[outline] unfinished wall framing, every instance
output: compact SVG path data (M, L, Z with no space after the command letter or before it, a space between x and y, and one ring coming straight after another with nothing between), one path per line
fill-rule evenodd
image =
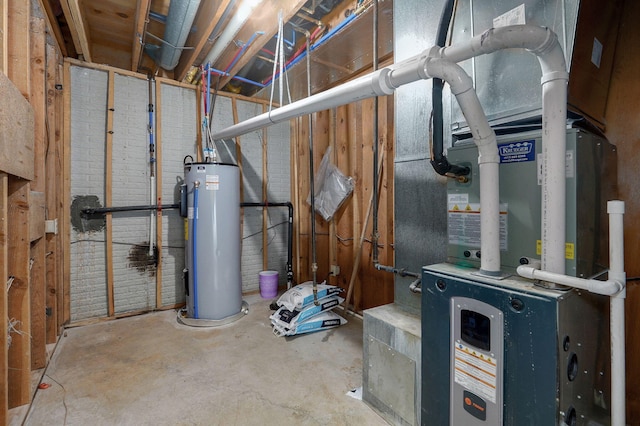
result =
M68 59L70 95L70 203L70 241L71 321L78 321L104 317L114 317L158 309L174 308L184 303L184 225L177 209L160 209L152 220L148 212L116 212L92 218L80 213L83 208L130 206L154 204L165 205L178 203L180 186L183 181L183 162L186 155L197 158L201 147L198 101L202 95L196 87L158 78L151 83L153 88L156 201L150 202L149 105L149 82L146 76L103 66L95 66ZM241 165L243 202L289 202L290 175L289 166L289 126L285 125L218 144L220 160ZM265 268L279 270L282 284L286 281L287 224L286 213L275 209L245 208L243 216L242 287L244 292L258 290L258 273ZM247 98L219 95L216 99L212 120L214 126L226 125L262 112L264 102L256 102ZM149 250L150 220L157 223L155 249Z
M54 227L62 214L61 186L63 181L62 153L62 92L55 84L62 81L62 56L58 47L47 39L48 22L40 10L38 2L20 2L1 0L0 5L0 122L0 215L2 225L0 229L0 266L6 285L0 298L0 379L0 424L6 424L8 410L29 403L34 390L31 381L31 371L45 367L48 360L47 344L55 342L65 318L63 269L64 254L60 249L63 237Z

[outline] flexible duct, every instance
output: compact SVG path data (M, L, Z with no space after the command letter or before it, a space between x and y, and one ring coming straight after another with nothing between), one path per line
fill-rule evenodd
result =
M145 52L161 67L166 70L172 70L177 66L200 4L200 0L171 0L167 17L165 31L163 38L163 42L161 46L149 45L145 45Z
M261 0L253 0L249 1L243 1L237 11L233 13L233 15L226 27L222 31L211 49L202 63L209 63L214 65L228 45L232 43L234 38L238 33L247 20L254 12L257 7L261 2Z

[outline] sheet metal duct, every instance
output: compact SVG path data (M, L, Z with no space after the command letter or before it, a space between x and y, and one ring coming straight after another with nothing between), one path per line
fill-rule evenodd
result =
M200 0L171 0L162 44L161 46L153 45L145 45L145 52L161 67L166 70L172 70L177 66L200 4Z

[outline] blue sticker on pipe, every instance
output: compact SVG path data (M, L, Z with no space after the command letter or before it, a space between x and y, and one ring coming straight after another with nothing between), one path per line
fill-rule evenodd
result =
M504 143L498 145L498 149L500 157L500 163L510 163L531 161L535 161L535 139L521 141Z

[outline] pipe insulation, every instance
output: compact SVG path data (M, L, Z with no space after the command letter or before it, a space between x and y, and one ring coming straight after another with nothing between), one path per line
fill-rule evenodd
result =
M154 45L145 45L145 52L150 55L159 66L167 70L172 70L176 67L178 63L197 13L201 0L171 0L167 17L165 30L162 44L159 48Z

